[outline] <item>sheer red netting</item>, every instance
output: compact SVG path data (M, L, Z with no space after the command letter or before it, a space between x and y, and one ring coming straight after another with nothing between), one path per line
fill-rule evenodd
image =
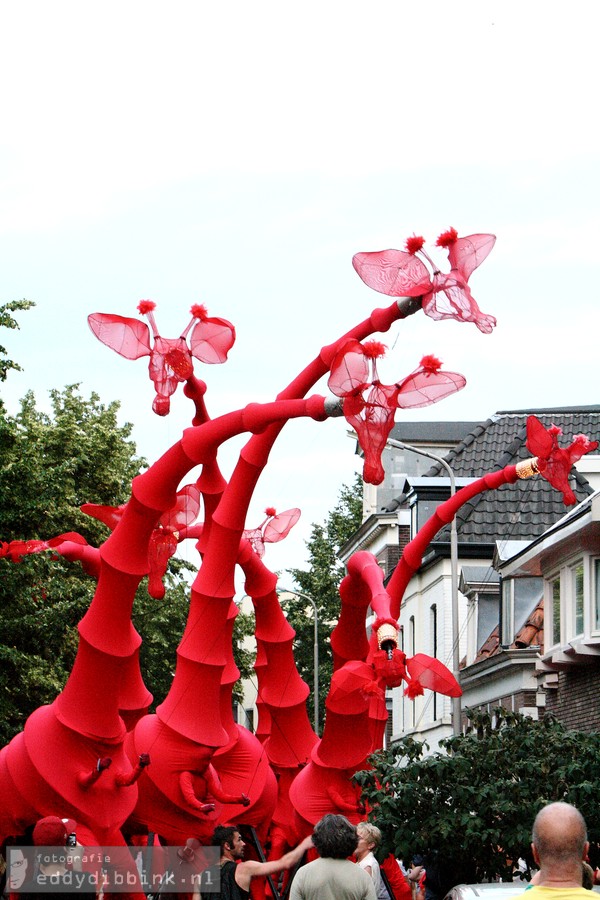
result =
M384 385L379 380L376 361L385 354L386 347L379 342L372 341L361 344L354 339L342 345L332 362L328 386L336 396L344 398L343 411L347 421L356 432L364 457L363 478L367 483L380 484L384 477L381 455L394 424L396 409L421 407L434 403L463 388L467 382L461 374L441 371L441 362L432 355L423 357L419 366L414 372L394 385Z
M149 355L149 374L156 392L152 410L159 415L167 415L170 409L170 396L175 392L177 385L190 379L193 375L193 357L207 364L224 363L235 340L235 330L232 324L225 319L208 316L204 305L194 305L191 310L192 320L178 338L171 339L160 336L154 316L155 303L143 299L138 306L139 312L148 318L151 327L137 320L112 314L96 313L88 315L88 322L92 331L101 342L125 358L133 360ZM191 330L190 345L187 344L187 336Z
M468 282L472 273L489 254L495 243L495 236L488 234L475 234L460 238L454 228L438 236L436 246L447 249L450 271L444 274L423 248L425 243L424 238L415 236L406 240L406 251L392 250L357 253L353 259L354 268L365 283L375 290L391 296L422 297L423 311L432 319L453 319L457 321L474 322L483 333L490 333L496 325L496 319L480 310L471 292ZM430 271L423 260L430 264Z
M541 475L554 487L562 493L565 505L571 505L577 501L568 479L573 466L584 455L597 449L598 441L592 441L583 434L576 435L570 446L561 449L557 441L563 431L558 427L553 425L546 429L536 416L529 416L527 422L527 447L531 453L535 454L537 465Z

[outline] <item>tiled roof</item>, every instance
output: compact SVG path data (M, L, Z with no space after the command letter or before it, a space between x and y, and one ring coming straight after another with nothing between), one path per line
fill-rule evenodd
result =
M477 427L445 457L457 477L478 477L532 456L526 448L526 423L528 415L535 414L546 428L555 423L563 432L559 439L560 446L568 446L577 433L585 433L590 439L600 441L600 405L537 410L500 411ZM460 509L456 519L459 542L491 543L497 539L530 540L540 534L563 516L567 510L562 500L562 495L540 476L535 477L480 494ZM571 484L578 502L593 492L590 483L574 469ZM445 469L436 463L425 475L447 477ZM436 541L449 541L449 525L436 536Z
M541 598L536 607L516 636L514 641L511 645L510 649L524 649L528 647L539 646L543 653L544 641L544 602ZM499 626L497 625L479 650L474 663L495 655L500 652ZM461 669L465 664L465 660L462 660Z
M474 663L480 662L481 660L494 655L499 652L499 624L493 630L480 649L474 661ZM467 660L463 660L463 667Z
M544 641L544 601L541 597L536 607L516 636L512 646L519 649L535 645L539 646L543 653Z
M395 424L390 434L391 438L408 443L412 441L436 443L458 442L466 437L480 423L475 421L433 421L417 422L401 420Z

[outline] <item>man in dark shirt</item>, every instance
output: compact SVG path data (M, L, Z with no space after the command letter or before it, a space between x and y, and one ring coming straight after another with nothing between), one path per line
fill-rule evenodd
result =
M253 860L243 861L245 844L237 827L233 826L218 826L215 830L212 841L214 845L219 845L221 854L220 863L220 872L221 886L220 893L202 893L209 900L219 898L223 900L247 900L250 896L250 884L253 877L267 876L291 868L300 861L307 849L312 846L312 840L310 836L280 859L263 862Z

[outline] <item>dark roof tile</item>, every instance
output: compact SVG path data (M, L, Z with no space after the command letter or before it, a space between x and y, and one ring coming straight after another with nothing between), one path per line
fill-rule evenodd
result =
M478 426L445 457L457 477L478 477L532 456L526 448L526 422L529 414L535 414L546 428L555 423L564 432L559 439L561 446L569 445L576 434L583 433L593 440L600 440L600 405L595 406L558 408L549 410L500 411ZM479 494L462 507L455 518L460 542L492 543L497 539L531 539L540 534L565 514L566 510L561 494L540 476ZM575 469L570 480L578 502L593 492L589 482ZM429 477L447 477L446 470L436 463L425 473ZM446 525L435 538L439 542L449 541L450 528Z

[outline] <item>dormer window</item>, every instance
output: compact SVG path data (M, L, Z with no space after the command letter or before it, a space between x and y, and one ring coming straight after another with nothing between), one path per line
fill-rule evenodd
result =
M516 577L502 579L501 643L506 647L512 645L518 632L522 629L528 617L536 607L542 596L543 589L542 584L542 579L537 577Z
M409 478L410 490L407 498L410 509L411 538L414 538L417 533L435 512L440 503L448 499L450 495L450 484L449 479L439 478ZM459 482L468 481L460 478Z

